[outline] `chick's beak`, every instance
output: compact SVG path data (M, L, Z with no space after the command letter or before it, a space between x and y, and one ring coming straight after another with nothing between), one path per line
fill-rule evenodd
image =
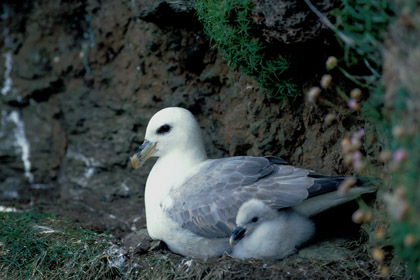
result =
M139 151L131 157L130 162L131 160L131 166L135 169L136 169L142 166L156 151L156 142L152 142L145 139L143 143L139 148Z
M229 242L232 247L236 245L244 236L245 238L246 230L247 232L246 228L242 227L237 227L232 233L230 237L230 238Z

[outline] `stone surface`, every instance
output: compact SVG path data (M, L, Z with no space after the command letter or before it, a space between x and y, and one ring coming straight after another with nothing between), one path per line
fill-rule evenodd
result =
M253 16L254 21L262 32L264 39L268 42L279 42L285 44L297 44L320 39L321 33L327 29L327 28L307 5L304 1L276 0L252 0L255 5ZM328 18L331 11L339 5L334 1L324 0L322 1L311 1L318 11Z

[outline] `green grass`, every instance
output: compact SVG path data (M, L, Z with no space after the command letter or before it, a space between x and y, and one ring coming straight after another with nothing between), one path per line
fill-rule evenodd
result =
M393 154L399 149L403 149L407 152L408 158L398 164L398 168L392 168L393 160L384 167L387 172L391 172L385 174L382 195L388 198L385 202L386 209L378 209L381 213L374 214L384 216L387 218L381 222L390 224L390 232L389 232L391 243L376 242L380 246L384 246L392 244L398 257L406 266L409 272L414 279L420 279L420 174L418 170L420 165L420 127L418 123L415 119L415 113L410 112L409 104L417 99L403 87L396 90L396 96L393 105L393 110L386 112L383 111L385 94L383 87L378 87L376 91L372 92L370 100L370 104L366 104L364 114L368 117L370 121L376 123L379 135L381 136L380 141L384 143L384 149L389 149ZM396 126L401 126L407 128L416 128L402 137L393 135L392 130ZM406 243L406 238L410 235L414 237L414 241L411 245ZM406 213L402 215L399 207L404 207L405 204L408 208ZM400 194L403 189L404 193Z
M388 0L343 0L340 8L335 10L333 14L335 17L337 30L347 37L351 39L351 43L344 43L338 35L337 38L345 51L344 56L344 60L347 64L347 66L356 65L366 66L371 73L377 79L369 79L376 84L381 76L383 42L386 34L389 23L393 21L396 17L396 11L392 2Z
M196 0L196 10L200 20L203 24L206 34L210 37L213 44L221 53L224 59L228 61L230 65L236 68L240 68L244 73L255 77L261 86L270 92L271 96L277 98L296 97L299 93L297 87L292 78L288 75L289 63L286 58L278 54L269 54L265 45L257 35L256 37L257 32L252 22L251 15L253 8L252 0L242 0L238 1L230 0Z
M37 213L32 211L23 213L0 213L0 279L107 279L121 274L118 269L110 265L110 256L105 253L111 245L110 238L104 235L100 235L80 228L76 225L56 216Z
M391 95L384 90L390 90L381 84L387 85L387 81L382 81L382 53L384 49L384 41L390 24L404 13L414 15L417 8L408 1L403 3L387 0L343 0L342 8L336 11L336 25L341 32L351 39L352 44L341 42L345 51L344 60L347 66L366 66L371 72L369 77L357 77L348 73L344 66L340 69L346 76L359 85L364 85L370 96L363 106L363 118L375 125L379 136L379 142L383 144L383 149L387 149L394 153L400 149L404 149L408 155L406 159L400 162L393 160L382 168L386 171L381 174L384 179L380 199L386 196L385 207L380 207L375 216L387 217L379 223L386 223L391 225L390 236L391 242L399 259L404 263L414 279L420 279L420 174L418 170L420 165L420 126L416 117L418 113L414 105L420 102L419 92L411 92L407 89L416 87L400 80ZM392 42L392 48L400 48L407 52L416 50L418 40L415 39L418 33L411 32L411 38L408 31L400 26L400 32L407 32L401 42ZM398 69L406 69L407 63L403 57L393 57L393 62ZM393 135L393 129L397 126L404 129L410 129L403 135ZM389 245L385 241L377 240L376 245L383 248ZM387 98L392 108L385 108L385 102Z
M402 199L401 203L407 203L408 207L407 215L401 218L392 217L394 209L390 209L392 221L392 239L397 254L406 264L415 279L420 279L420 175L419 171L420 161L420 126L414 116L415 112L407 113L411 111L408 107L410 102L415 100L419 101L419 98L412 98L411 94L404 88L400 88L397 92L397 102L394 103L394 110L389 114L390 122L393 126L404 126L407 128L416 128L413 132L401 137L394 137L391 132L388 132L388 147L394 152L398 149L404 148L409 156L393 174L391 181L394 193L397 188L403 188L407 194ZM414 236L415 242L408 246L404 240L410 235ZM394 198L397 195L393 194Z

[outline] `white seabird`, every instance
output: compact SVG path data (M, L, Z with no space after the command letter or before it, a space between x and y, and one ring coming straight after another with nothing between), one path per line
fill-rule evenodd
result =
M350 200L364 193L376 191L374 187L360 187L361 181L344 196L337 194L337 188L345 177L327 176L309 170L288 165L284 160L274 157L256 157L246 156L215 159L207 159L199 126L191 113L184 108L170 107L157 112L148 123L144 142L140 147L138 153L132 156L131 163L134 168L138 168L149 158L153 156L158 158L147 179L145 191L145 201L147 228L151 238L164 241L173 252L188 256L205 258L222 255L225 251L229 253L233 250L229 244L229 238L236 227L235 221L239 207L245 202L255 197L274 209L295 207L304 216L310 216Z
M314 224L309 218L305 217L290 209L282 210L277 210L270 207L260 200L252 199L243 204L239 209L236 220L237 227L233 232L230 239L230 243L233 247L232 256L243 259L248 258L277 259L282 259L296 252L297 247L309 240L312 236L315 230Z

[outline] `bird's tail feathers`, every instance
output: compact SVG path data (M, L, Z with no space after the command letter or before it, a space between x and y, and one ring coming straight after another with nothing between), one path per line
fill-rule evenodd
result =
M357 187L357 186L350 189L344 194L338 190L313 197L305 200L300 204L293 207L294 210L303 215L307 217L311 217L328 209L342 204L357 198L363 194L367 193L371 193L376 191L376 186L372 184L367 186Z

